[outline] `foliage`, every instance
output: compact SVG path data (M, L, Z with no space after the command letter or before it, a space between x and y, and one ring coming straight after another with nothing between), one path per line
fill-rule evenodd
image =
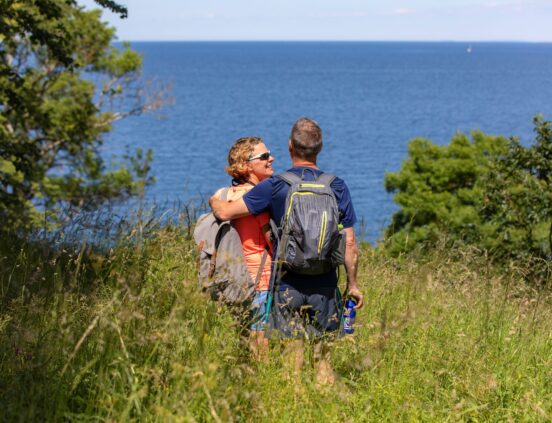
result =
M434 246L441 239L446 238L449 242L447 248L455 248L460 244L474 245L491 255L496 260L505 263L511 260L532 261L535 266L549 259L552 246L552 130L549 122L538 116L534 120L536 140L532 146L524 147L517 138L506 139L474 133L472 143L462 134L456 135L449 145L437 146L426 140L413 140L409 148L409 156L398 173L386 174L386 190L395 193L395 201L401 206L386 233L388 250L394 254L411 251L418 246ZM535 271L535 277L547 279L549 274Z
M128 14L128 9L124 6L119 4L112 0L95 0L96 3L101 6L105 8L109 9L113 12L119 14L121 18L127 18Z
M515 137L511 139L507 153L497 158L484 180L485 192L485 199L481 212L483 218L493 223L495 237L494 242L488 242L486 246L497 255L508 258L524 258L531 257L548 259L552 250L552 131L549 121L545 121L542 116L536 116L534 120L536 136L535 144L525 148Z
M487 223L479 216L479 209L484 199L484 189L481 185L481 178L488 173L493 159L507 151L507 140L503 138L487 136L480 132L473 132L471 141L465 134L455 134L449 145L438 146L425 139L416 139L411 142L408 149L409 158L403 162L400 172L385 174L385 186L387 191L395 193L395 201L401 208L393 216L391 225L386 230L388 251L394 254L410 251L420 245L434 245L446 234L467 242L476 240Z
M69 205L77 210L95 207L107 199L127 196L136 192L144 182L151 182L144 173L149 164L141 160L142 166L124 163L106 164L99 153L103 135L110 130L114 121L160 107L164 95L161 91L152 98L144 95L144 84L140 81L141 57L126 45L121 48L113 47L114 30L101 21L101 10L87 11L71 0L47 0L25 1L0 0L0 216L5 228L22 229L33 227L40 221L55 221L60 207ZM103 0L96 2L126 17L126 9L113 1Z
M22 241L0 243L0 407L4 421L263 421L286 422L309 421L550 421L552 410L552 378L550 372L552 313L550 294L532 291L513 268L506 276L496 272L477 252L467 252L458 262L440 254L428 257L425 264L412 260L395 261L365 247L360 250L359 275L368 303L357 315L356 333L333 344L332 361L340 379L334 389L315 390L313 370L308 368L301 379L289 380L279 345L275 344L268 364L258 364L249 357L239 326L225 308L212 302L197 289L193 240L178 231L169 228L155 231L136 245L132 240L137 229L121 235L120 244L102 253L87 245L56 250Z

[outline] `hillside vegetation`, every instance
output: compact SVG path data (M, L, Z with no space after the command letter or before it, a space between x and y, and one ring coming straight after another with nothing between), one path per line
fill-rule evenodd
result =
M512 262L531 270L526 279L532 283L550 284L549 262L552 256L552 123L539 115L533 119L535 139L524 144L515 137L506 138L486 135L475 130L470 137L458 132L447 145L437 145L426 139L414 139L409 143L408 157L402 164L400 171L386 174L385 181L386 189L394 194L394 200L400 206L386 232L386 250L395 255L416 250L430 250L437 246L454 249L470 246L486 252L496 264L507 268ZM442 244L442 239L447 239L447 244Z
M550 292L533 288L524 281L523 268L497 272L478 251L466 251L455 258L434 254L423 261L390 259L366 245L361 248L359 280L366 295L366 305L359 313L355 334L336 342L331 356L340 380L334 388L321 391L314 388L312 369L305 372L302 380L288 380L279 345L274 345L269 362L261 365L250 359L241 327L224 307L209 300L196 288L195 249L187 231L168 229L157 229L141 242L136 241L136 230L121 238L118 246L100 254L84 244L77 249L42 247L38 244L2 238L0 261L0 408L3 421L313 421L549 421L552 417L552 312Z

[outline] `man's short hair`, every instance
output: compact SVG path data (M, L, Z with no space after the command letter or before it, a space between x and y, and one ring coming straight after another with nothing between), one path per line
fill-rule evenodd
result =
M305 160L314 161L321 150L323 145L322 138L322 131L317 122L307 117L302 117L296 121L291 130L290 138L294 152L297 157Z

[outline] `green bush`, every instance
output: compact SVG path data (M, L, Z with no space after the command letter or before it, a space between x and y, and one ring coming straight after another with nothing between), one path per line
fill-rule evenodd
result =
M439 242L445 233L454 240L464 240L468 242L478 239L483 226L488 224L480 218L479 210L484 200L485 190L481 183L483 177L489 173L493 160L507 151L507 140L503 138L487 136L480 132L474 132L471 140L465 134L455 134L449 145L438 146L425 139L416 139L411 142L408 149L409 158L404 161L399 172L385 174L385 184L386 190L395 194L394 200L401 208L393 215L392 222L385 232L388 251L394 254L410 251L419 245L432 246Z
M530 279L546 283L550 277L545 263L550 259L552 239L552 133L549 122L538 116L534 119L536 139L532 145L525 147L515 138L490 137L478 132L473 133L471 140L463 134L455 135L449 145L437 146L427 140L417 139L410 142L408 159L404 162L399 172L387 174L385 178L386 190L395 194L395 201L400 207L386 231L385 247L394 256L418 249L426 250L442 244L443 239L448 240L444 247L453 250L463 245L475 246L499 263L523 262L526 267L535 267Z

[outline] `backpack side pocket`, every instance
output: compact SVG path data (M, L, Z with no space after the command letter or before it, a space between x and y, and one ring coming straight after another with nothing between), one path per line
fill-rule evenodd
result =
M346 235L345 230L341 229L337 238L336 239L333 250L332 249L331 258L332 264L336 267L345 263L346 239Z

